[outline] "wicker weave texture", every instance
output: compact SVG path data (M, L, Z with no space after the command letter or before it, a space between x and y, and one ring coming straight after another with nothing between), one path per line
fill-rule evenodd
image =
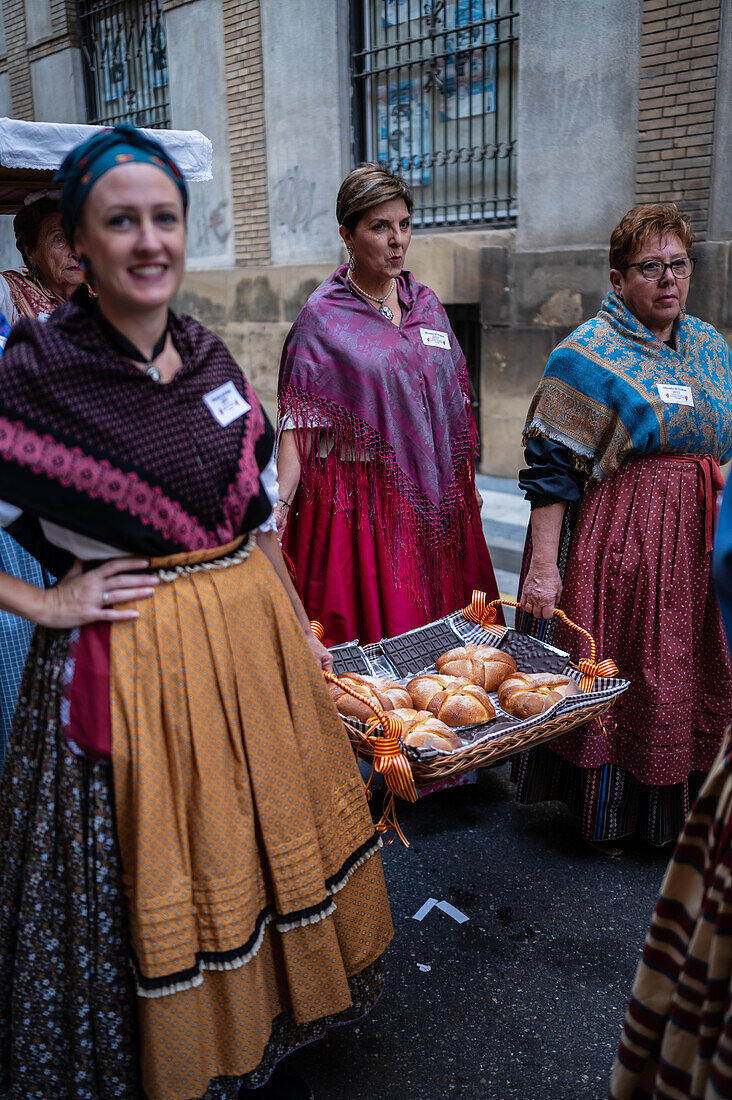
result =
M556 716L530 728L506 733L494 740L467 746L452 753L421 760L409 759L416 787L421 788L481 767L487 767L526 749L561 736L579 724L598 718L611 707L613 700L603 699L579 712ZM369 762L373 756L372 740L355 727L344 721L345 728L357 753Z

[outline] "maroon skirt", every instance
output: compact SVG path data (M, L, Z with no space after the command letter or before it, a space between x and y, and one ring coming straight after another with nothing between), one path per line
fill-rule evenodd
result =
M332 492L304 494L300 488L294 498L282 545L294 564L299 592L309 617L324 624L326 646L357 639L365 645L418 627L470 604L474 588L484 590L492 600L499 595L476 501L471 501L470 517L461 571L438 592L430 592L425 577L423 593L415 593L407 578L409 558L418 558L418 547L411 545L390 546L390 533L381 498L376 493L371 504L375 515L369 514L369 501L356 499L349 507L341 503L335 508Z
M639 808L638 783L643 797L652 795L648 788L663 787L678 794L679 809L689 808L688 784L698 785L698 774L709 770L719 749L725 727L732 719L732 668L711 576L711 554L706 550L705 513L698 496L698 464L661 456L630 461L583 496L568 558L560 608L595 636L599 657L614 657L622 676L630 680L630 689L614 704L606 737L595 722L581 727L552 742L542 754L542 768L527 753L514 769L520 802L532 802L558 795L557 768L547 766L548 755L568 763L561 780L568 793L560 796L582 814L586 835L602 840L638 829L646 833L643 822L618 820L598 829L599 817L611 817L596 804L608 778L623 775L623 802ZM576 633L558 622L552 641L575 656L586 655ZM680 822L671 814L666 828L652 837L657 842L673 839Z

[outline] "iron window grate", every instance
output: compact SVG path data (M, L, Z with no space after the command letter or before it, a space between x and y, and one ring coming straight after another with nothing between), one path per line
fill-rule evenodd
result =
M163 0L78 0L78 12L81 48L84 61L88 120L92 124L111 125L124 121L143 127L166 128L170 126L167 59Z
M516 164L515 107L518 66L518 11L513 0L352 0L354 115L357 158L384 162L404 176L415 194L414 227L432 227L473 224L510 225L516 221Z

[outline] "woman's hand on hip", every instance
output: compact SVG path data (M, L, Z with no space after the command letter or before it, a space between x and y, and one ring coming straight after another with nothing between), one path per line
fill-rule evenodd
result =
M79 560L53 588L45 590L42 611L37 620L41 625L55 629L70 629L94 622L112 622L136 619L140 611L119 605L152 596L159 581L157 576L142 575L134 571L145 569L149 563L144 559L124 558L111 560L85 573Z
M562 580L556 563L537 563L533 559L523 585L520 603L521 607L530 614L537 618L551 618L562 593Z

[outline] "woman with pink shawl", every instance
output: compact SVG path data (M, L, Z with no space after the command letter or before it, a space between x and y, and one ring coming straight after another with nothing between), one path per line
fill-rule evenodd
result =
M472 416L465 359L437 296L403 268L411 233L412 194L403 179L377 165L369 163L349 173L339 191L336 212L349 259L312 293L291 329L284 346L279 379L280 436L278 466L280 501L276 511L283 547L293 561L306 612L324 625L327 646L356 638L366 644L413 629L468 604L475 587L497 597L494 574L483 535L474 472L477 432Z

